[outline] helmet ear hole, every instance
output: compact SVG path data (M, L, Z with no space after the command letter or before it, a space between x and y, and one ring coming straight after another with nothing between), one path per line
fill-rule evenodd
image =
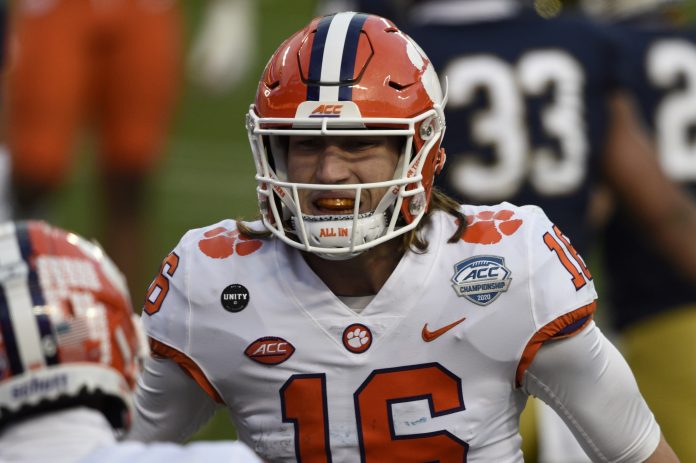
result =
M420 125L419 134L422 140L426 141L430 139L435 131L434 124L434 118L425 121Z

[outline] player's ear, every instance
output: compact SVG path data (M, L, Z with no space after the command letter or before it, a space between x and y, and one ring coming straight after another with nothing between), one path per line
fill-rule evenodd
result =
M434 173L436 174L434 175L439 175L443 168L446 161L446 153L444 148L440 148L440 149L437 155Z

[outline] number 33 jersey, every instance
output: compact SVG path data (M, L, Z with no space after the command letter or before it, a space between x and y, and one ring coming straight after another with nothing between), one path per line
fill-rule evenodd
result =
M142 316L154 353L172 359L188 372L209 395L229 408L240 438L268 461L293 462L522 462L517 421L528 396L518 385L543 341L571 335L589 322L595 307L596 292L585 264L559 229L535 206L517 207L505 202L496 206L462 206L469 226L456 243L447 243L457 228L454 216L435 211L423 232L430 245L426 253L407 252L380 291L359 314L349 308L310 270L299 252L274 239L255 239L240 234L232 220L188 232L162 265L160 274L150 287Z
M448 101L445 113L449 126L458 128L447 133L447 165L435 183L446 193L467 203L484 204L508 201L518 204L537 204L570 237L578 250L587 253L594 239L586 221L592 192L599 177L611 116L606 103L617 89L616 62L616 44L612 35L603 27L577 15L562 15L547 20L532 12L524 11L506 18L479 21L442 13L429 24L408 26L405 31L426 50L440 76L448 76ZM479 2L508 4L512 10L523 1ZM435 9L434 2L428 2L422 10Z

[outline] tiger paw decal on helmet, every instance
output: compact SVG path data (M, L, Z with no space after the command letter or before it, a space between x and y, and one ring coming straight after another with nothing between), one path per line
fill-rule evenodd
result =
M481 211L474 215L466 215L467 225L466 230L462 236L462 240L468 243L483 244L495 244L501 241L504 236L509 236L515 233L524 222L520 219L513 219L514 212L510 210L502 210L498 211Z
M245 236L235 229L233 230L222 227L218 227L204 233L205 238L199 242L199 249L210 258L221 259L229 257L235 253L241 256L249 255L261 248L263 244L262 241Z

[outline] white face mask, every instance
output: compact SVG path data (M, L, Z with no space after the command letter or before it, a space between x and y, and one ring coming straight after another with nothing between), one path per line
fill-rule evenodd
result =
M382 127L395 128L365 129L372 121L366 118L336 119L290 118L284 121L273 120L274 125L283 122L284 128L261 128L268 122L256 116L253 106L248 115L248 132L257 171L257 190L263 223L274 235L291 246L330 260L343 260L352 258L364 251L415 228L426 211L425 191L422 173L427 154L440 141L444 128L441 123L441 108L436 108L409 119L380 119L376 121ZM275 136L307 135L312 136L404 136L406 140L393 177L388 180L374 183L333 185L286 182L285 153L279 153L280 147ZM315 216L305 214L301 209L299 195L300 190L348 190L356 200L353 213L348 214ZM387 191L373 211L361 213L359 205L362 191L382 188ZM412 156L415 127L421 123L429 128L425 142L416 155ZM409 203L410 222L401 217L402 205L407 199ZM273 153L273 164L269 160L269 153Z

